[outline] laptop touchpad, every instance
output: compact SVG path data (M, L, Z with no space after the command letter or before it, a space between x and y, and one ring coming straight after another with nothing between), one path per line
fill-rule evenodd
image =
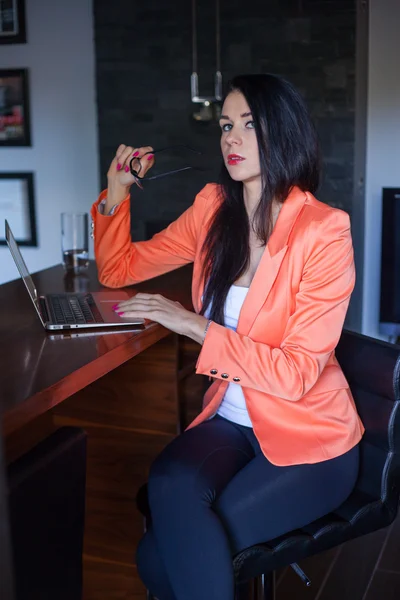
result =
M112 291L108 292L97 292L93 294L97 305L105 322L127 324L143 324L145 319L137 319L133 320L128 318L123 318L116 314L112 307L120 302L125 301L130 297L127 293L120 291Z

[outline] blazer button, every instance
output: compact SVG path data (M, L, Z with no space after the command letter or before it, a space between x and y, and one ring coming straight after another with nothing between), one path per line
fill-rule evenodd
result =
M221 376L222 378L227 379L229 376L230 375L226 373L222 373Z
M211 369L210 372L212 375L216 375L218 372L218 370L216 369Z
M233 381L235 382L239 382L240 380L240 378L238 377L233 377Z

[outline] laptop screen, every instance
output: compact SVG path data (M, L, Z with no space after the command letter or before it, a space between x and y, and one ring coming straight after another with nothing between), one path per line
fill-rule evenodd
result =
M15 239L7 220L5 222L5 237L12 256L28 292L42 322L43 324L43 320L39 308L37 291L31 276L26 265Z

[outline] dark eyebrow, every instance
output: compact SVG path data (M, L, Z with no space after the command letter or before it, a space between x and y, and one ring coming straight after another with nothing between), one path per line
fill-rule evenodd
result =
M247 112L242 114L239 116L242 118L248 117L253 115L252 114L251 112ZM220 118L220 120L231 120L229 116L223 115L221 115Z

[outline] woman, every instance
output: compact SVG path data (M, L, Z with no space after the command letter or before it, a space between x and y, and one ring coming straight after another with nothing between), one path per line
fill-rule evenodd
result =
M176 438L155 461L149 475L149 500L153 524L140 543L136 562L144 583L159 600L234 600L233 555L242 549L301 527L335 509L349 496L358 474L358 443L364 431L346 381L334 355L355 281L352 243L348 214L317 201L313 195L319 183L318 140L302 99L289 83L273 75L251 75L234 78L224 103L220 123L223 164L221 185L209 184L197 195L193 205L165 230L146 242L130 243L129 189L134 180L127 166L132 156L142 157L149 149L120 146L108 172L108 186L92 209L95 231L95 248L101 283L111 287L133 284L194 261L192 294L195 313L159 295L139 294L116 308L127 317L147 317L202 344L195 372L216 378L204 397L204 409L184 433ZM142 158L142 174L152 166L154 156Z

